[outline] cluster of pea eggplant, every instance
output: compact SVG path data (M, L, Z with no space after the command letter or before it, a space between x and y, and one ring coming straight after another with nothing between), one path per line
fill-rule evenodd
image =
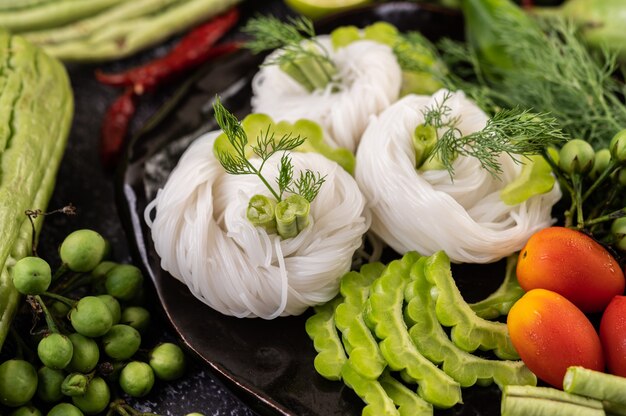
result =
M140 305L143 294L143 275L137 267L105 260L110 252L109 243L97 232L85 229L69 234L62 243L59 251L62 263L54 274L48 262L37 256L26 257L16 262L11 271L14 285L18 292L24 296L37 322L42 315L46 324L35 324L28 337L20 336L19 331L12 327L15 343L15 357L0 363L0 404L14 416L36 416L47 410L49 416L74 416L106 413L132 416L142 414L126 403L123 398L114 398L120 388L129 397L143 397L151 391L156 379L170 381L183 376L186 358L180 347L173 343L162 343L149 350L142 349L142 334L146 333L150 323L150 312Z

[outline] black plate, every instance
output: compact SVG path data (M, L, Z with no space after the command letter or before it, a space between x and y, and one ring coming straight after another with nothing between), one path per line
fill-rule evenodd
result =
M188 348L196 354L239 396L258 413L270 415L359 415L363 407L361 400L340 382L330 382L317 375L313 367L315 351L304 329L304 323L309 314L267 321L259 319L236 319L216 312L193 297L184 285L162 270L143 217L143 211L155 188L161 186L187 145L202 133L215 129L211 111L211 101L218 93L227 107L243 118L249 111L250 81L261 59L246 52L240 52L202 70L186 82L164 108L146 125L128 148L125 164L121 170L118 191L122 219L134 246L134 251L153 281L166 315ZM458 39L462 37L462 17L455 12L414 3L397 2L383 4L351 11L320 22L317 31L325 34L337 26L350 24L362 26L383 20L394 24L401 30L418 30L433 41L445 36ZM464 393L465 404L437 414L499 415L499 391L496 387L467 389ZM502 266L495 265L464 268L456 271L462 292L469 298L479 298L498 286L498 279L484 279L485 275L503 274Z

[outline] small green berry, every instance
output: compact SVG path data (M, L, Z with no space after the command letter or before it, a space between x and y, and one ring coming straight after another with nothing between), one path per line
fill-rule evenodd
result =
M103 349L107 355L115 360L126 360L133 356L138 350L141 343L141 336L137 330L127 325L117 324L112 327L102 338Z
M121 264L114 267L106 273L106 277L105 286L108 294L109 294L120 300L129 301L139 294L143 284L143 276L140 270L136 266L125 264Z
M18 407L24 405L29 402L36 393L38 380L37 373L34 367L28 361L12 359L0 364L0 404L11 407Z
M108 386L102 378L98 377L94 377L89 383L84 394L79 396L73 396L72 401L75 406L88 415L94 415L103 411L108 405L110 401L110 391Z
M88 272L94 269L103 259L106 251L106 243L103 237L98 233L92 230L82 229L73 232L67 236L61 245L60 250L60 256L62 261L71 270L77 272Z
M613 159L622 164L626 163L626 129L624 129L615 134L615 135L611 140L609 146L610 151Z
M93 370L98 363L100 355L99 348L96 342L92 339L84 336L78 333L73 333L68 336L73 345L73 355L71 360L66 369L70 371L82 373L87 373Z
M40 410L35 407L31 405L27 405L18 408L12 412L9 416L43 416L43 415Z
M55 406L48 412L47 416L84 416L84 414L75 406L69 403L60 403Z
M119 383L122 389L128 394L133 397L142 397L148 394L153 387L155 379L153 370L147 363L136 361L132 361L125 366L122 370L119 379Z
M88 337L100 337L108 332L113 324L113 318L106 304L99 298L92 296L84 296L79 301L70 312L70 320L73 327L78 333Z
M595 154L592 146L586 141L579 139L572 139L565 144L561 149L559 153L559 167L565 172L571 174L583 174L589 172L593 165Z
M61 386L65 378L65 376L61 370L53 369L43 366L38 371L37 397L41 400L47 403L54 403L60 401L63 396L61 389Z
M57 333L52 333L41 340L38 345L37 350L40 361L46 366L53 369L63 369L71 362L73 351L73 344L67 336Z
M50 284L52 275L50 266L46 261L38 257L25 257L16 262L12 271L14 287L23 295L37 295L47 291Z
M157 378L162 380L169 381L179 378L183 375L185 367L185 357L183 352L178 345L171 343L163 343L154 348L151 352L149 362Z
M136 329L141 333L145 333L149 327L150 321L150 315L149 311L142 307L138 306L130 306L125 308L122 312L121 316L120 323L128 325Z

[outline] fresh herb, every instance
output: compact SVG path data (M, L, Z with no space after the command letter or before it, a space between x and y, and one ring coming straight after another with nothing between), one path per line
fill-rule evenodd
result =
M454 172L452 164L457 156L461 155L476 158L484 169L496 176L503 172L498 158L502 153L509 155L514 161L519 162L520 156L537 154L541 154L546 147L559 143L565 140L564 134L558 127L556 120L543 114L534 114L529 111L517 108L500 110L490 119L482 130L466 135L462 134L458 127L461 117L451 117L452 110L447 103L451 97L451 93L446 93L441 100L423 111L424 119L424 125L434 127L438 133L438 140L430 156L431 159L437 157L452 176Z
M218 97L213 106L217 123L223 131L235 152L229 152L221 150L217 152L218 159L226 171L230 174L237 175L254 174L262 181L277 201L281 202L286 191L303 197L310 203L318 194L321 186L326 179L318 173L316 174L309 170L300 173L299 178L294 180L293 165L290 157L287 152L291 151L304 143L306 139L298 135L294 137L290 134L283 135L280 139L276 140L274 132L269 127L260 134L255 145L250 146L253 152L261 161L258 168L248 160L246 153L248 142L247 135L238 119L224 107ZM262 170L266 162L275 154L283 152L278 168L279 173L276 180L277 190L262 174Z
M614 134L626 125L626 108L619 97L622 90L613 76L617 68L616 57L604 50L594 56L580 39L573 25L562 20L552 19L541 24L527 24L507 14L498 14L496 18L491 20L490 28L495 34L498 44L514 62L510 69L504 66L496 68L480 58L480 50L451 41L441 43L448 65L460 76L448 78L457 88L462 89L488 110L499 107L512 108L517 106L551 114L568 136L581 138L592 144L595 149L606 147Z
M243 45L255 53L281 48L280 52L270 56L264 65L279 65L283 71L310 91L319 88L323 88L331 82L337 71L329 56L328 52L315 36L315 32L312 21L304 17L291 17L285 22L271 16L260 16L250 20L242 30L253 37Z

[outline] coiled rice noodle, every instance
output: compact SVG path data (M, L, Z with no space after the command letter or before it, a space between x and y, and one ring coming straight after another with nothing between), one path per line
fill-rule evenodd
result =
M258 193L269 195L268 190L255 175L228 175L212 153L213 141L220 132L211 132L195 141L184 154L165 185L146 209L145 218L150 227L155 248L161 259L162 268L187 285L193 294L206 304L224 314L240 317L259 317L270 319L280 316L301 314L308 306L326 302L336 295L340 278L351 266L352 255L361 245L363 236L371 222L365 212L365 200L353 178L335 163L316 153L292 153L292 160L296 179L300 170L310 169L326 176L326 181L311 205L310 224L294 238L282 240L275 234L269 235L263 229L254 227L245 217L249 198ZM263 175L273 184L281 154L271 157L263 169Z
M457 126L463 135L482 130L489 118L461 92L453 93L442 90L431 97L411 95L404 97L371 122L364 134L357 154L356 179L367 198L372 214L372 228L387 244L400 253L415 250L427 256L443 249L454 262L484 263L495 261L520 249L533 233L552 224L551 208L562 197L558 184L548 193L536 195L517 205L509 206L499 198L500 190L517 177L523 167L505 153L499 157L503 172L498 179L486 171L475 158L459 156L453 163L454 178L445 170L418 171L415 167L415 153L412 142L414 128L425 121L423 111L438 106L447 94L452 94L445 103L451 110L447 117L459 117Z
M252 81L253 95L251 103L253 112L267 114L277 120L295 121L302 118L310 119L320 124L325 131L328 141L336 147L344 147L354 152L371 115L379 113L398 99L402 80L401 69L390 47L373 41L360 40L334 51L328 35L322 35L317 38L328 52L331 59L337 67L339 83L331 83L323 90L308 91L276 65L262 66ZM266 59L273 59L272 54Z

